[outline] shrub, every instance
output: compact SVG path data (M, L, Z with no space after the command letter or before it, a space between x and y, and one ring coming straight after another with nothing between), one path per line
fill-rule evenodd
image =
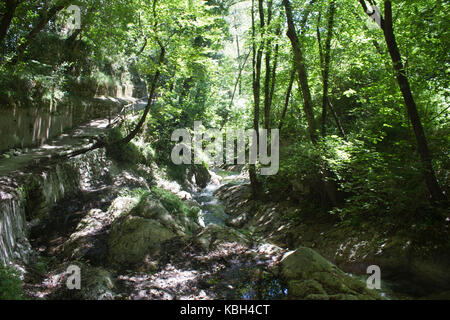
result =
M0 265L0 300L19 300L23 299L22 282L17 271L11 267Z

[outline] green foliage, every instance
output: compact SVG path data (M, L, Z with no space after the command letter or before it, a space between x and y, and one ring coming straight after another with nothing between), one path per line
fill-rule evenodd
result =
M38 258L36 262L33 266L33 269L37 272L42 275L45 275L48 271L51 264L54 258L52 257L50 257L38 256Z
M175 195L169 191L157 187L153 187L151 191L153 197L160 200L165 208L172 214L183 214L188 215L190 212L190 208L181 200Z
M192 128L194 121L202 121L205 127L251 129L254 103L253 88L252 40L257 46L272 43L272 48L263 48L264 59L268 51L274 64L276 45L278 53L271 113L272 127L277 127L281 120L292 68L292 48L285 31L285 15L281 3L273 4L272 21L260 31L259 16L255 14L257 39L252 36L249 2L184 0L153 1L135 0L77 0L76 4L82 8L83 31L73 36L59 32L68 15L62 13L51 21L35 38L19 62L11 67L3 63L13 56L18 46L45 11L46 7L25 1L21 1L1 50L0 103L4 105L35 106L43 101L57 100L68 94L84 98L102 94L114 95L114 85L151 83L156 71L160 71L155 102L140 134L129 144L111 144L107 153L123 165L131 165L156 163L167 176L181 182L186 178L187 166L173 166L170 156L174 143L170 140L173 130L180 128ZM320 210L326 197L323 190L324 169L329 173L326 178L336 184L344 203L330 211L344 219L360 220L367 216L389 217L414 215L430 209L413 131L395 77L382 30L371 27L357 0L338 1L331 52L329 100L347 135L344 140L330 109L325 122L325 134L316 145L310 142L307 122L304 115L302 89L295 79L281 134L280 169L278 176L261 178L266 193L277 194L280 200L288 195L307 206L309 211ZM448 2L422 1L393 1L395 34L433 157L437 178L448 194L450 178L449 141L449 60ZM291 0L307 70L316 128L320 128L323 84L318 40L320 34L322 47L329 32L327 22L329 1ZM107 139L111 142L118 141L134 129L137 122L128 120L120 128L112 130ZM162 198L172 210L186 212L181 203L162 191L151 192ZM265 91L261 87L260 123L264 123ZM162 45L167 52L161 66L158 59ZM263 62L261 84L266 84L265 64ZM268 2L263 0L266 20L268 16ZM304 26L299 25L304 18L309 18Z
M19 300L23 299L22 281L21 280L18 272L14 269L8 266L0 265L0 300Z
M143 203L146 198L156 199L160 201L167 211L173 215L177 215L186 216L197 222L199 210L193 207L192 208L188 206L179 198L171 192L161 188L155 186L148 190L139 188L131 190L127 190L120 195L138 198L139 202L138 206Z
M107 154L120 163L123 164L135 165L143 161L144 161L144 157L138 147L133 143L128 143L126 144L117 142L124 138L124 134L120 128L113 128L109 133L107 139Z

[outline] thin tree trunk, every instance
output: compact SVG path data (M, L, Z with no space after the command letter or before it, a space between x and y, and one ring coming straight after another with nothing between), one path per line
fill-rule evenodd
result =
M280 120L279 124L279 128L280 132L282 128L283 127L285 118L287 113L287 111L289 104L292 91L293 85L295 79L295 75L296 71L295 67L294 67L291 73L290 79L286 94L284 106Z
M248 53L245 58L242 65L240 65L237 79L235 83L231 99L229 106L229 108L231 108L233 104L237 89L238 86L241 80L243 69L244 71L245 66L247 63L248 58L250 55L250 53Z
M317 142L316 128L312 100L309 85L307 71L303 53L298 37L293 20L292 9L289 0L282 0L285 8L288 27L287 35L291 42L294 54L296 69L297 67L298 76L300 84L302 90L302 94L304 103L304 111L308 124L308 128L311 140L315 145Z
M240 48L239 37L237 33L236 35L237 53L237 58L238 64L240 71L238 72L241 72L241 66L240 62L241 58ZM242 86L240 74L239 73L238 81L239 91L239 95L241 95L242 91ZM248 56L247 55L243 64L245 67L246 62L248 58ZM236 32L238 32L237 27L236 28Z
M271 86L269 98L269 104L271 108L273 100L275 90L276 78L276 74L278 66L279 50L279 44L277 43L275 47L274 59L273 68L272 66ZM278 38L281 34L281 27L279 27L276 33L276 35Z
M381 16L381 27L384 33L385 41L393 63L393 67L396 73L396 77L400 88L415 135L418 149L422 163L424 179L433 202L436 202L445 199L435 175L432 163L432 157L428 145L423 126L421 122L417 107L412 94L410 84L406 74L405 66L403 64L393 29L392 8L391 1L384 1L384 7L385 15L384 20ZM363 0L359 0L366 14L368 12L368 8Z
M123 139L119 142L124 144L128 143L141 131L142 127L151 108L154 96L156 91L157 85L161 72L161 68L164 62L165 55L166 51L164 47L161 46L161 49L158 63L158 67L152 80L151 86L150 93L148 97L148 102L143 114L140 120L133 131L131 132Z
M322 48L320 36L319 25L318 26L317 35L318 33L319 49L322 73L323 86L322 115L322 120L321 131L322 137L326 137L326 132L327 112L329 97L328 98L329 78L330 67L331 53L331 43L333 35L334 22L335 6L335 1L332 1L329 8L328 27L328 31L325 46L325 52L322 51ZM320 22L320 15L319 20Z
M259 118L260 96L260 86L261 70L263 50L263 46L262 39L264 27L264 19L263 0L258 0L258 5L260 18L261 38L261 42L257 50L256 47L256 38L254 10L254 0L252 2L252 43L253 49L253 84L254 106L254 113L253 124L254 130L258 133L259 131ZM261 185L256 172L256 164L250 164L249 170L249 174L252 188L252 192L253 198L257 199L260 194ZM260 134L256 134L256 141L252 141L256 144L256 150L258 150L259 142L259 135Z
M329 100L328 101L328 105L332 113L333 117L340 132L342 136L345 140L347 139L346 134L339 118L333 106Z
M265 70L264 93L264 126L266 129L270 129L270 111L271 107L270 102L270 92L271 86L270 88L271 78L271 65L272 45L271 40L272 39L268 38L265 45L266 49L265 58ZM272 19L272 0L268 0L268 6L267 13L268 11L267 22L267 28L270 28L270 24Z

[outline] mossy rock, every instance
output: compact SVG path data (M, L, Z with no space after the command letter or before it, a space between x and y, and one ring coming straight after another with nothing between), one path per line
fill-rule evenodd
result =
M188 215L191 210L188 206L183 206L184 210L180 209L174 210L172 209L170 213L166 208L171 208L171 207L157 199L151 197L147 197L142 199L140 203L132 210L131 215L142 217L142 218L156 220L177 235L183 237L187 235L191 235L197 231L199 227L197 219ZM182 200L176 199L180 201Z
M81 274L85 277L85 281L82 280L82 285L81 289L82 293L84 299L89 300L109 300L114 299L115 294L113 291L115 287L115 280L109 271L105 270L101 268L88 268L87 272Z
M142 217L134 216L129 216L118 222L113 226L110 234L108 243L109 247L109 259L111 263L124 265L131 264L135 264L140 262L144 259L146 255L154 256L159 254L161 244L166 240L171 239L177 235L156 220L146 219Z
M377 299L381 298L379 294L366 288L362 282L349 276L329 261L310 248L300 247L294 252L286 255L281 262L281 274L288 284L289 299L335 299L344 300L355 299L360 300Z

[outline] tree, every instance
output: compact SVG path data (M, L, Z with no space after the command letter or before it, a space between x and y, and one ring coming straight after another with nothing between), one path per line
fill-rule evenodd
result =
M8 29L11 24L13 18L15 14L16 9L19 4L19 0L5 0L5 6L6 6L4 15L0 23L0 45L2 45L5 37L8 31Z
M294 55L294 60L297 70L299 82L301 87L304 105L303 104L304 111L308 124L309 133L311 140L314 144L317 143L317 137L315 120L311 95L306 64L303 52L294 23L291 5L289 0L283 0L283 4L285 8L286 16L288 27L287 35L291 42ZM304 16L305 20L309 14L309 11Z
M325 52L323 52L322 47L320 33L318 24L317 29L317 35L319 47L319 52L322 72L323 90L322 113L322 119L321 132L323 137L326 136L327 109L329 105L329 99L328 95L329 87L330 59L331 61L331 43L333 35L335 8L336 3L333 0L330 4L329 9L328 25L327 29L328 31L326 39L325 48ZM318 23L320 23L320 14Z
M258 134L259 130L260 94L261 89L260 85L261 77L261 70L263 51L263 42L265 21L264 18L264 13L263 0L258 0L258 8L260 24L260 41L259 46L256 41L256 26L254 9L255 5L253 0L252 3L252 35L253 71L252 75L253 97L254 108L253 113L253 128ZM261 190L261 185L256 172L256 164L250 164L249 173L252 189L253 198L258 198ZM256 141L252 141L256 146L256 150L258 150L259 142L259 135L256 133Z
M420 155L425 182L433 202L444 200L444 196L435 175L432 163L432 158L422 123L418 111L417 106L413 97L410 85L397 43L393 28L392 7L391 1L384 1L384 18L380 16L380 27L383 31L385 40L393 65L396 75L397 81L401 91L414 132L416 138L418 151ZM360 3L363 8L364 12L371 16L375 10L373 1L370 1L373 10L369 10L364 0L360 0Z
M40 14L37 22L30 31L25 37L19 45L16 50L14 57L9 61L8 65L14 65L22 59L25 52L30 45L38 34L43 30L50 20L51 20L63 9L70 4L70 0L60 0L47 10L43 10Z

